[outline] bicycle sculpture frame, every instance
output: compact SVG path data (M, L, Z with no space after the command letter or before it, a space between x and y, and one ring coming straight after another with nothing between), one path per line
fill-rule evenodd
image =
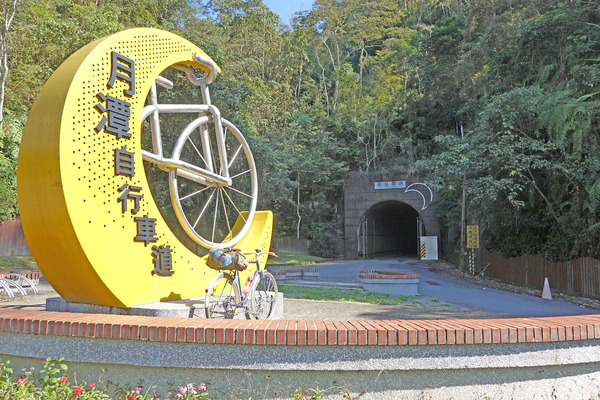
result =
M184 72L191 83L200 87L203 104L159 104L157 85L168 90L174 87L173 82L161 76L156 79L150 91L148 102L142 113L142 120L149 120L152 140L152 152L142 149L143 160L156 164L160 169L169 172L169 184L171 200L176 216L184 230L194 241L207 248L225 248L236 244L247 232L255 212L257 199L257 174L253 158L246 140L235 126L221 117L219 110L211 104L208 85L215 80L217 68L213 61L195 53L194 60L208 69L208 74L202 78L197 78L190 66L177 65L172 67ZM247 255L254 255L255 260L248 262L257 265L247 291L242 290L239 273L221 271L210 281L205 299L206 318L233 318L238 316L238 310L243 309L247 319L268 319L274 316L278 291L277 284L272 274L260 269L259 257L275 253L256 251ZM198 114L199 116L186 125L176 141L170 158L164 156L160 119L160 113L173 113ZM198 199L186 206L187 199Z
M231 246L238 242L248 231L256 209L258 187L256 169L252 155L247 142L238 129L230 122L222 118L217 107L211 104L208 86L216 78L217 68L212 60L195 53L194 60L208 69L208 74L201 78L196 77L191 67L182 65L174 65L173 67L184 72L191 83L200 87L203 104L159 104L156 84L166 89L173 89L173 83L160 75L150 90L149 101L142 113L142 121L149 119L151 130L153 152L142 150L143 160L156 164L161 169L169 172L169 183L171 199L176 216L186 233L195 241L206 248ZM200 115L185 127L177 139L170 158L164 156L161 133L160 118L161 113L184 113ZM243 226L234 228L234 224L240 218Z

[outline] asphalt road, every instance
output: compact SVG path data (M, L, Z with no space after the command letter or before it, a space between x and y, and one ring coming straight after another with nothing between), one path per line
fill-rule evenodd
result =
M396 257L368 260L346 261L332 263L312 265L308 268L320 269L319 280L323 283L342 286L352 286L359 282L359 276L360 270L369 269L400 271L420 274L420 281L418 289L420 295L437 299L441 302L450 304L455 308L507 316L530 317L540 317L594 314L600 313L600 311L587 308L558 300L549 300L537 297L498 290L452 278L432 271L428 264L417 259Z

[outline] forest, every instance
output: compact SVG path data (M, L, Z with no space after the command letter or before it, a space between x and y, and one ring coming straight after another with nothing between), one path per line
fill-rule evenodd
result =
M426 173L436 191L437 216L442 227L460 231L464 187L468 223L480 225L481 241L486 248L512 257L532 253L554 261L583 256L600 257L600 2L588 0L316 0L310 10L296 14L289 26L258 0L3 0L3 28L1 36L0 139L0 221L17 217L16 170L20 138L32 104L48 77L70 54L91 41L131 27L151 27L171 31L193 42L215 60L223 71L211 87L214 105L248 137L259 170L260 188L259 209L272 209L276 217L275 236L297 236L329 244L342 234L343 188L346 171L359 170L375 179L409 178L414 173Z

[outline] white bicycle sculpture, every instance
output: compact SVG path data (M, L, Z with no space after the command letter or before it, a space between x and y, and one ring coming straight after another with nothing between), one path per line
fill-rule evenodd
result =
M149 121L152 140L152 151L141 150L143 159L156 165L169 173L170 198L177 218L186 233L196 242L206 248L233 246L247 233L256 210L258 188L256 166L247 142L239 130L230 122L222 118L218 109L211 103L208 85L213 82L217 74L216 63L195 53L194 60L208 69L208 75L198 78L190 66L174 65L170 67L184 72L190 82L200 88L202 104L179 104L159 103L157 84L166 89L173 89L174 83L160 75L153 84L147 102L142 113L142 121ZM165 157L161 132L160 114L196 114L195 118L187 124L178 137L170 157Z

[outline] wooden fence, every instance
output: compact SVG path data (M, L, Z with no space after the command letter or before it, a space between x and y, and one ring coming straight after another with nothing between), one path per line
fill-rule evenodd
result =
M581 258L565 262L551 262L535 256L524 256L507 259L496 253L492 253L482 248L481 253L481 267L485 269L485 275L494 278L519 285L542 289L544 283L544 279L548 277L550 288L574 295L596 298L600 298L600 261L590 258Z
M0 222L0 256L29 256L31 253L26 242L21 223L19 219L15 220Z
M275 246L277 251L283 253L295 254L299 254L310 255L310 241L306 239L298 239L291 237L281 237L276 240Z

